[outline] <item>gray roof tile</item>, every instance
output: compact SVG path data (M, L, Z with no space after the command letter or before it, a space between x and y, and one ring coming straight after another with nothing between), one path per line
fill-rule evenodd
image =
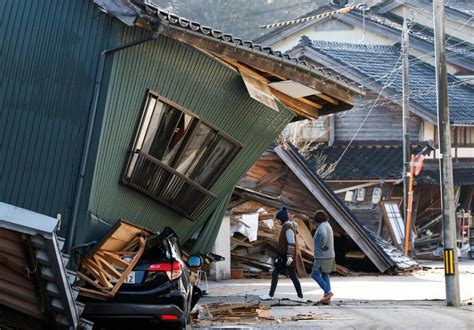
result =
M400 46L364 45L318 41L312 41L306 37L302 37L299 46L305 46L313 49L325 55L346 66L350 67L374 81L378 79L384 74L392 71L400 59ZM437 114L435 68L430 65L410 56L410 100L422 108L435 119ZM474 99L474 87L470 86L452 75L448 75L449 104L451 123L458 125L474 125L474 112L472 100ZM402 88L402 70L397 70L393 77L393 82L389 88L395 92L395 98L401 98Z

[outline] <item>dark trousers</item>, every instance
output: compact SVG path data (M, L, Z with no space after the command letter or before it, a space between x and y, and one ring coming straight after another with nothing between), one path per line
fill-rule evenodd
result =
M298 295L298 297L303 298L303 296L301 286L294 267L288 267L286 268L295 288ZM280 273L283 269L279 269L275 267L272 273L272 279L270 291L269 295L273 297L278 283L278 277Z

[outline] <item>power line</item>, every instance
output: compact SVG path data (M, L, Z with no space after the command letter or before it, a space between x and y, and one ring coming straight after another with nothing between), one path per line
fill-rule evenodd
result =
M375 107L375 105L385 89L386 88L391 85L394 81L394 78L393 80L385 84L384 85L378 95L373 106L370 108L367 114L362 122L359 126L355 133L348 144L345 148L341 155L335 163L334 168L335 169L345 154L352 143L353 142L365 123L370 115L372 111ZM397 66L400 61L402 56L400 55L393 69ZM392 75L394 71L395 70L392 70ZM388 77L389 80L392 77Z

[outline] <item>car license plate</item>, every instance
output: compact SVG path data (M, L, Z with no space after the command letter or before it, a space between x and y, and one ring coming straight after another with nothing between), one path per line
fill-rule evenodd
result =
M135 273L136 272L132 271L127 275L125 282L127 284L135 284Z

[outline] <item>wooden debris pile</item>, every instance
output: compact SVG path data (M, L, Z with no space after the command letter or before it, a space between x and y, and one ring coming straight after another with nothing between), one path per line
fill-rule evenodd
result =
M126 279L140 258L144 251L147 238L150 233L141 228L120 220L115 225L101 242L97 244L95 248L80 260L80 264L78 274L79 278L86 282L87 287L80 287L80 295L102 300L106 300L112 298Z
M196 310L191 313L191 318L194 323L212 322L231 323L247 323L276 322L280 323L282 322L299 321L318 320L327 319L323 315L319 315L313 312L304 313L288 316L276 317L272 315L272 305L266 304L260 304L256 302L228 303L218 302L220 303L212 303L201 306ZM295 306L294 304L287 306Z
M213 303L205 305L200 307L199 311L192 314L192 317L194 321L201 320L214 321L218 320L221 322L230 322L255 321L259 318L260 305L256 302L244 302L242 303Z
M442 215L439 209L437 210L429 212L427 210L420 212L421 217L417 219L416 228L416 236L414 244L417 258L424 259L442 259L443 248L442 245ZM456 227L458 243L463 247L462 251L469 247L469 241L473 227L472 214L463 211L456 214L457 220Z
M261 278L269 278L273 265L273 258L276 254L281 226L278 220L274 220L274 216L278 209L269 207L262 208L257 205L249 205L253 202L247 202L236 207L231 218L231 228L242 224L242 215L247 214L256 214L258 217L258 223L257 236L255 241L250 241L249 237L236 231L231 238L231 263L234 268L243 268L245 277L250 278L254 277ZM307 275L307 271L311 269L313 261L313 240L311 232L307 222L308 220L301 216L290 214L290 219L297 224L297 242L301 256L304 264L297 265L297 270L300 276Z

